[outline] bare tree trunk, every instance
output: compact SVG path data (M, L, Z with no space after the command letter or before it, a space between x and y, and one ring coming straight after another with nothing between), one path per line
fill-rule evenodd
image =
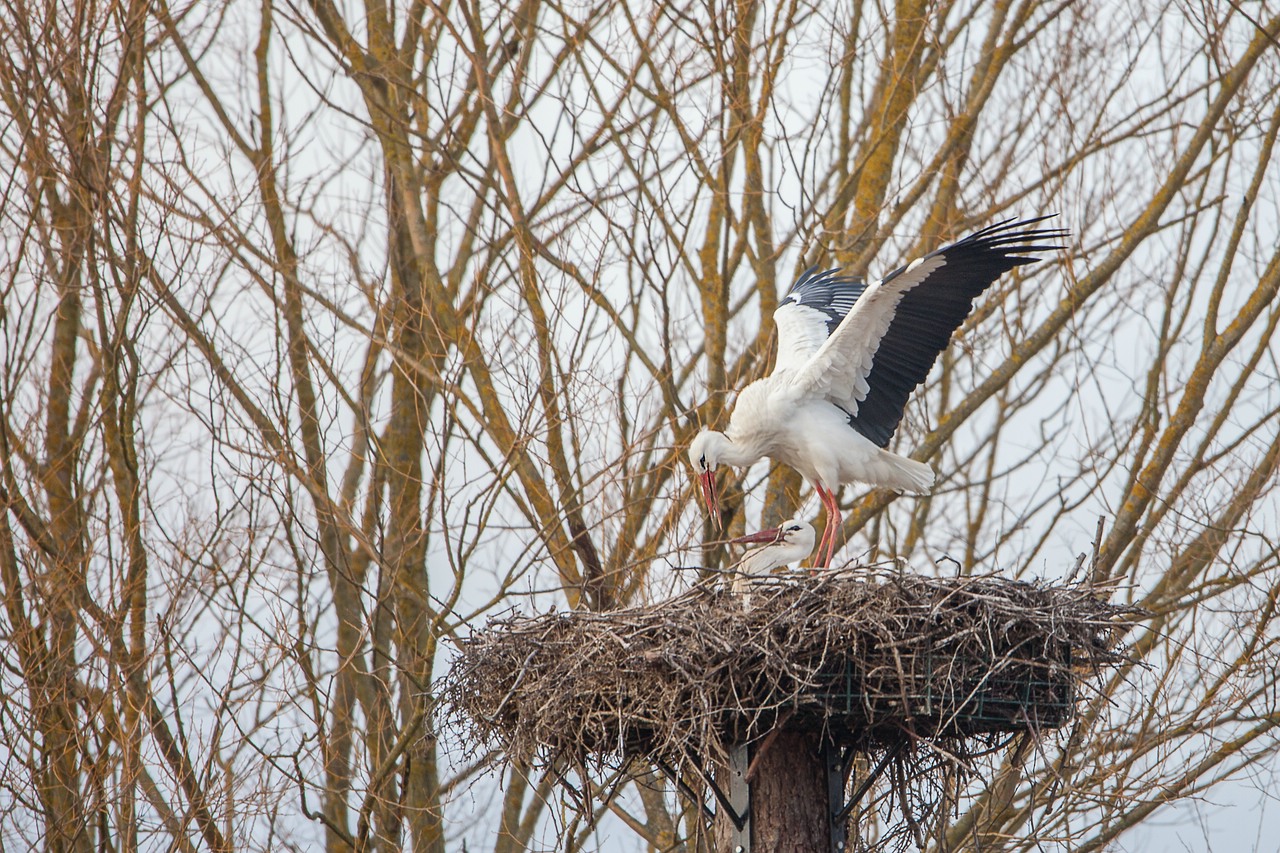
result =
M750 814L751 853L825 853L830 850L831 840L828 821L827 786L818 734L808 732L782 731L752 750ZM716 850L733 853L730 820L721 812L716 825Z
M947 485L926 499L849 492L839 534L848 551L915 561L953 555L968 569L1053 573L1104 515L1094 568L1157 616L1132 642L1134 665L1081 710L1076 736L1040 745L996 787L956 782L956 813L939 816L932 843L939 849L1106 849L1148 817L1280 763L1280 559L1274 546L1280 410L1273 383L1280 336L1275 79L1280 21L1273 4L989 2L590 3L63 2L11 0L0 16L0 486L0 785L6 849L135 849L144 836L176 849L325 844L328 850L562 849L574 843L549 776L533 768L491 804L464 791L492 757L441 750L428 714L435 661L488 614L512 607L611 607L656 600L686 582L685 563L718 569L731 555L705 520L684 453L697 427L723 428L732 390L769 371L777 346L772 314L794 273L815 263L873 275L994 220L1059 210L1073 249L1006 278L980 305L912 404L895 448L937 466ZM823 849L825 794L814 743L780 733L756 766L756 849ZM637 798L614 797L611 812L655 850L701 853L714 845L699 805L642 782ZM722 497L736 533L814 511L810 487L782 465L762 484L758 474L721 472ZM860 813L866 839L891 832L876 810L893 787L881 779ZM1169 69L1161 87L1141 86L1148 67Z

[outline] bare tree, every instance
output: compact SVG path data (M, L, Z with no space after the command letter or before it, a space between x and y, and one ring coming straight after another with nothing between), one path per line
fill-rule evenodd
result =
M644 767L611 800L587 805L605 824L560 809L574 777L532 766L484 776L493 756L462 754L433 722L432 682L457 638L504 608L609 608L663 596L686 581L673 567L720 562L682 457L694 429L723 422L730 392L770 367L773 307L796 272L814 263L872 274L1002 217L1060 211L1072 249L1006 278L986 296L907 413L897 448L935 466L941 485L930 498L846 492L843 556L980 572L1064 576L1101 533L1087 572L1155 615L1133 642L1134 667L1102 686L1071 733L988 759L959 812L920 827L920 844L938 849L1104 848L1172 805L1275 765L1278 424L1276 325L1280 271L1277 163L1280 12L1273 4L924 3L544 3L32 3L13 0L0 10L4 277L0 387L0 648L0 802L5 847L230 849L324 844L330 849L591 848L602 824L655 851L706 847L703 817ZM762 467L722 482L737 528L815 505L797 477Z

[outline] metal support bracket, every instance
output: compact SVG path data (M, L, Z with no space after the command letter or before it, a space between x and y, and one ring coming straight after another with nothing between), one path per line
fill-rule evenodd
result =
M843 751L830 740L823 743L821 757L826 772L828 804L828 822L832 853L843 853L847 848L847 822L840 816L843 810L845 785L853 754L852 749Z
M847 819L852 810L891 763L906 748L906 739L897 742L888 750L864 780L860 784L848 801L844 800L845 783L854 757L854 749L848 749L842 752L833 744L829 743L823 746L823 760L827 775L829 804L828 811L832 853L843 853L847 848Z
M728 788L729 814L733 825L730 838L730 853L751 853L750 783L746 780L749 764L749 751L747 745L741 744L730 747L728 769Z
M686 783L675 768L660 760L655 760L656 765L677 787L683 793L693 802L696 802L707 819L714 820L715 812L710 809L701 795Z
M710 789L717 802L718 810L730 819L731 827L731 853L750 853L750 792L747 776L749 754L747 745L738 745L730 749L729 756L727 792L721 788L693 753L686 751L686 757ZM713 821L717 814L710 809L700 795L684 782L677 770L660 760L654 763L670 778L685 795L699 804L703 813Z

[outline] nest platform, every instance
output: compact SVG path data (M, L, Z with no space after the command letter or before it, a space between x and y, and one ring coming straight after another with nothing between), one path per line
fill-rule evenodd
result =
M688 754L723 755L730 745L754 742L777 727L821 732L841 747L868 752L922 739L965 739L976 735L1054 729L1071 719L1087 678L1124 660L1118 641L1140 614L1135 609L1110 603L1081 586L1049 586L987 576L941 578L859 569L811 573L800 570L754 579L746 597L709 581L661 603L602 613L578 611L498 618L469 638L443 683L443 701L480 742L500 747L509 760L607 764L638 758L673 762Z

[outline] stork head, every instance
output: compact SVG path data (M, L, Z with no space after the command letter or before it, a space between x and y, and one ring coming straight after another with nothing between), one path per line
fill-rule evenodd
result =
M815 530L806 520L793 518L778 526L732 540L736 544L764 544L761 548L747 554L740 563L741 570L749 574L759 574L803 560L812 552L815 540Z
M699 479L704 500L714 525L718 529L722 527L717 493L715 471L719 464L729 440L723 433L703 428L695 437L689 447L689 457L696 475Z
M815 540L815 529L806 521L797 517L787 521L777 527L767 529L732 540L732 544L773 544L782 545L801 553L796 559L801 559L811 553Z

